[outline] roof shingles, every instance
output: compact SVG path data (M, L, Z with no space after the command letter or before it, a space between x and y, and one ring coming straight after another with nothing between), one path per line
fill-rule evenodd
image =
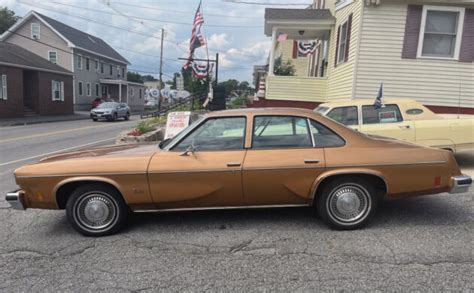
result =
M59 33L77 47L111 58L120 61L124 63L129 64L128 60L122 56L110 46L106 42L99 38L81 31L44 15L37 12L35 12L39 17L50 25Z
M52 71L60 73L71 74L73 73L64 68L52 63L46 59L16 45L11 43L0 41L0 64L11 64L12 66L27 67L35 68L39 70Z

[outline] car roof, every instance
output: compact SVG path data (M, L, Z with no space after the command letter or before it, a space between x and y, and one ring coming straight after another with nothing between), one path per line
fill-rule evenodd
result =
M375 97L374 99L361 99L345 100L333 101L321 104L320 107L331 107L352 106L373 105L375 101ZM386 104L399 104L410 105L414 107L419 106L420 108L421 104L415 100L406 98L383 98L383 103Z
M261 108L243 108L227 110L211 112L206 115L209 117L223 116L244 115L250 114L259 115L302 115L306 116L309 114L314 114L313 110L308 109L296 108L283 107L279 108L268 108L265 107Z

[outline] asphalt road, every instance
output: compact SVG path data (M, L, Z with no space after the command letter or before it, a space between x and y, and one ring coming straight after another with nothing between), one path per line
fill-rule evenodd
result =
M64 212L38 210L16 211L8 208L2 196L0 200L0 291L159 291L221 291L226 290L245 291L362 290L474 290L473 225L473 193L457 195L442 194L403 200L383 201L375 218L366 229L348 232L331 231L307 208L172 213L160 214L137 214L132 217L128 226L121 234L102 238L86 238L73 231L68 225ZM2 194L16 187L10 172L16 167L35 160L47 153L63 149L112 143L116 133L132 126L137 122L93 123L88 120L16 127L0 128L0 190ZM473 168L474 154L464 154L458 157L465 168Z

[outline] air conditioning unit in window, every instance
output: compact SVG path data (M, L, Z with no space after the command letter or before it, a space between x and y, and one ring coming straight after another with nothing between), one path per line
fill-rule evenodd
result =
M39 36L37 35L33 35L33 39L35 40L39 39Z

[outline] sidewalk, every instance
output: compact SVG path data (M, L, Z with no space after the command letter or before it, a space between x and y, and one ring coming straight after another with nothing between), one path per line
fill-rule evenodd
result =
M69 115L65 115L43 116L23 117L13 118L4 118L0 119L0 127L12 126L25 125L43 123L55 122L68 121L81 120L90 119L90 115L89 111L75 111L75 114Z

